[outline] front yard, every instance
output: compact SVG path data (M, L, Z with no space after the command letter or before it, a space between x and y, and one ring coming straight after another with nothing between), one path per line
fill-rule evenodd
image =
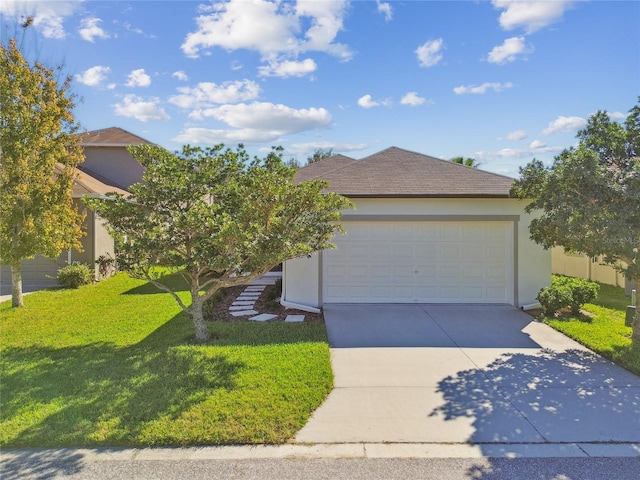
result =
M640 375L640 344L631 342L631 328L625 325L625 307L630 304L630 298L625 296L622 288L601 284L599 295L593 303L584 305L582 314L578 316L562 315L557 318L544 318L543 321L561 332L607 358L635 373Z
M208 345L191 344L194 333L192 324L170 296L122 273L111 279L75 290L53 290L34 293L25 297L25 308L12 310L8 301L0 305L0 402L0 447L126 446L281 443L292 437L324 399L332 387L332 375L324 325L318 322L300 324L239 322L211 322L210 330L214 340Z

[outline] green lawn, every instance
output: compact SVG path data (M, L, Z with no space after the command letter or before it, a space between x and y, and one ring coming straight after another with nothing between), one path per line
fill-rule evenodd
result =
M212 322L210 328L214 341L207 345L191 344L194 334L191 322L168 294L161 293L142 282L121 274L111 279L75 290L42 291L25 296L23 309L12 309L9 302L0 303L0 447L122 446L281 443L292 437L329 393L333 381L325 330L323 324L300 324L237 322Z
M631 341L631 329L624 324L626 307L630 302L630 298L625 296L622 288L601 284L598 298L591 304L586 304L583 308L589 315L571 316L563 316L553 319L545 318L544 322L591 349L597 352L640 376L640 343Z

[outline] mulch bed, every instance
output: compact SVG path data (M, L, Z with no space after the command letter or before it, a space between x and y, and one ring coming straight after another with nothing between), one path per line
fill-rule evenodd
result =
M268 322L283 322L288 315L305 315L305 322L315 322L324 323L323 313L316 314L294 309L286 308L279 303L279 293L273 292L276 287L272 286L267 286L263 291L255 304L253 309L259 313L267 313L277 315L277 317ZM208 320L228 322L245 322L249 321L250 316L235 317L229 313L229 308L241 293L245 290L246 286L236 286L227 288L220 299L216 302L213 308L209 310L210 314Z

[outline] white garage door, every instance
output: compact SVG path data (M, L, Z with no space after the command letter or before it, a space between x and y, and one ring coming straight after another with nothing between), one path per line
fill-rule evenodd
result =
M323 302L328 303L398 303L409 302L434 303L513 303L513 224L509 222L344 222L347 234L335 238L336 249L325 251L323 258Z

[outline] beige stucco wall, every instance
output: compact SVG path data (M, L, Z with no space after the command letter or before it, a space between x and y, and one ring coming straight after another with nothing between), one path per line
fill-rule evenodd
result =
M517 216L518 220L515 224L517 235L514 247L517 253L517 263L515 267L516 299L514 303L518 306L534 303L539 290L550 283L551 269L551 254L530 240L529 226L532 216L524 212L523 208L525 204L521 201L513 199L370 199L353 199L357 209L344 212L344 221L348 221L348 216L413 215L444 216L475 216L479 218L493 216ZM322 254L308 259L297 259L285 263L284 276L285 300L296 303L307 304L311 306L319 306L321 302L321 290Z
M587 279L610 285L621 287L625 287L626 283L625 276L611 267L600 263L599 259L593 259L583 254L578 254L566 253L563 247L555 247L551 249L552 251L552 272L554 273Z

